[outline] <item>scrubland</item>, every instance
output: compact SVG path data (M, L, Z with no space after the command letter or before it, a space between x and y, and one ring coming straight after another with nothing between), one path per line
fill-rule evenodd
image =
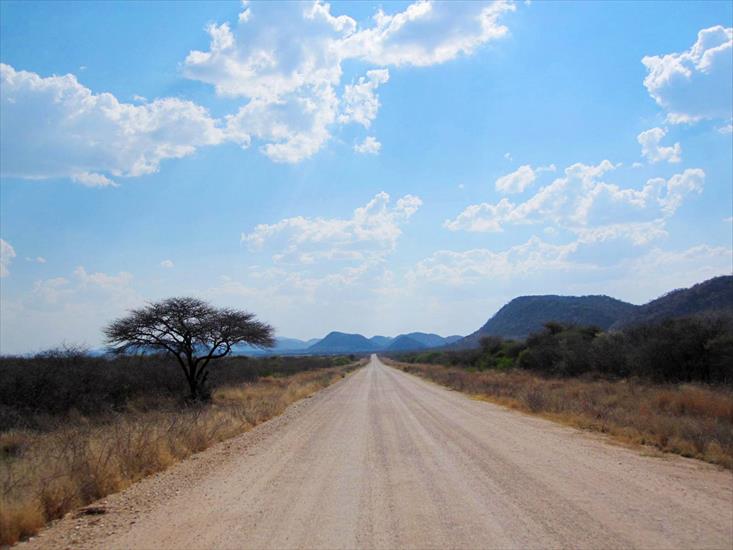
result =
M652 446L657 449L700 459L731 469L733 465L733 391L727 387L715 387L689 383L679 384L657 384L637 379L553 378L518 369L478 371L432 364L408 364L385 359L388 364L473 396L526 412L540 415L566 424L607 434L622 442Z
M212 369L211 401L191 404L180 397L185 394L185 382L175 366L162 358L122 358L110 360L64 351L28 359L1 359L0 367L0 544L11 544L38 531L45 523L129 485L215 443L239 434L281 413L289 405L340 379L360 364L351 358L276 358L250 359L239 357L224 360Z
M427 351L395 355L396 366L460 391L524 411L541 415L579 427L606 433L621 441L654 446L658 449L704 460L733 469L733 318L724 314L712 314L635 325L620 331L604 332L597 328L550 323L523 341L502 340L496 337L484 337L478 349Z

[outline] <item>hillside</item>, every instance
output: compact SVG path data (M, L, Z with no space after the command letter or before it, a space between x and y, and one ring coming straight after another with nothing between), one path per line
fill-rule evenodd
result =
M428 346L414 338L408 335L400 335L392 341L392 343L383 350L389 352L414 351L427 348Z
M434 333L413 332L397 336L399 337L404 336L421 344L426 348L443 346L449 343L446 338Z
M618 320L612 325L611 329L620 329L638 324L659 322L665 319L710 313L722 312L733 313L733 276L721 276L703 282L686 289L678 289L670 292L646 304L636 308Z
M394 338L385 336L376 335L368 339L376 346L380 348L384 348L390 345L394 340Z
M513 299L505 305L478 330L456 343L456 347L476 347L481 336L497 336L505 338L522 339L534 332L541 330L546 322L553 321L583 325L593 325L606 330L623 317L631 314L637 306L604 295L582 296L578 297L572 296L545 295L541 296L524 296Z
M350 334L334 331L315 344L307 348L307 353L314 354L350 353L367 352L375 351L381 349L362 335L358 334Z

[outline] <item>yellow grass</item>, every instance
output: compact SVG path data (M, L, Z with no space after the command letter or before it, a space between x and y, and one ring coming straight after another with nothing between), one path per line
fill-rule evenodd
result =
M283 412L287 406L341 379L354 366L345 366L304 372L286 377L263 378L254 383L216 389L209 405L139 413L131 404L129 412L101 421L94 421L80 416L63 428L50 433L35 433L15 430L0 434L0 545L7 545L34 534L47 522L136 482L218 442L239 434Z
M672 385L658 385L636 380L592 380L573 378L560 379L544 378L522 370L472 372L465 369L435 365L401 363L385 360L388 364L482 399L581 428L604 433L623 443L652 446L660 450L696 458L733 469L733 391L728 388L688 384Z

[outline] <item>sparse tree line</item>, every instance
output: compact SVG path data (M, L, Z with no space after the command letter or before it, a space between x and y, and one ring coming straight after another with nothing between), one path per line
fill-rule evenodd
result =
M553 322L547 323L542 331L531 335L524 341L506 340L491 336L482 338L480 349L455 351L441 350L395 355L402 362L440 364L478 370L519 368L547 376L569 377L595 374L610 377L637 377L657 382L697 382L733 385L733 318L727 315L708 315L667 320L663 322L639 325L617 332L603 332L599 328L568 325Z

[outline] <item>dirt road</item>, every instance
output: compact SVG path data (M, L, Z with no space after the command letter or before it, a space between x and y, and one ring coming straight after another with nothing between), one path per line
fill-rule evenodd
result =
M733 475L690 459L649 457L608 443L595 436L474 400L386 366L374 357L368 366L252 432L203 453L102 502L109 511L105 515L67 518L24 547L175 548L538 548L733 548Z

